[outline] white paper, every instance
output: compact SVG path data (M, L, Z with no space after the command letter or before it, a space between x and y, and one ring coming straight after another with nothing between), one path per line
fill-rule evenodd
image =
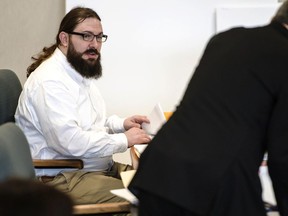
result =
M134 144L135 153L136 153L139 158L140 156L146 148L148 145L149 144L136 144L135 146Z
M128 170L130 171L125 171L120 173L122 180L123 184L125 188L121 189L118 189L110 190L110 192L116 195L125 199L131 203L136 205L138 204L138 200L127 188L129 184L136 172L136 170Z
M266 166L260 166L259 173L260 178L263 190L262 194L263 200L271 204L276 205L276 201L272 184L272 182L269 175L268 171L268 167Z
M137 205L138 203L138 199L126 188L122 188L124 189L118 189L110 190L110 192L116 195L125 199L131 203L132 204Z
M147 123L143 123L142 125L142 129L146 131L146 133L152 136L154 136L156 135L158 131L166 121L166 119L164 113L160 104L161 103L157 103L153 109L148 117L148 118L150 122L149 124Z
M152 139L156 135L158 131L163 125L166 121L166 118L163 111L161 106L160 103L157 103L154 107L149 116L147 116L150 122L149 124L147 123L143 123L142 125L142 129L146 131L146 133L150 135ZM141 155L148 145L149 144L136 144L135 146L134 144L135 152L139 158Z
M131 170L127 171L124 171L120 173L120 174L124 187L127 188L130 182L134 176L136 172L136 170Z

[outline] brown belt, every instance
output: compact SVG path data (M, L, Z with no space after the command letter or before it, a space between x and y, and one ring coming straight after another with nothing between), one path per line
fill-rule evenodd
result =
M51 182L54 178L54 176L43 176L39 177L39 180L43 182L44 183Z

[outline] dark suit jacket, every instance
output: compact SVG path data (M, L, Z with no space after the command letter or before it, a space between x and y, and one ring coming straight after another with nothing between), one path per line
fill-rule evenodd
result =
M193 212L205 215L222 216L252 216L265 215L261 194L261 186L258 174L259 166L263 158L263 154L268 151L270 174L272 178L278 204L282 215L288 215L288 31L280 23L273 23L269 25L250 29L242 28L235 28L215 36L209 42L180 104L174 114L159 132L141 156L139 168L129 187L135 194L140 189L164 198Z

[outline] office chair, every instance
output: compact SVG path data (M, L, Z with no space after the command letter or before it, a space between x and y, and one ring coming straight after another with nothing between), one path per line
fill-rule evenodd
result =
M9 146L6 144L13 142L10 147L4 147L0 148L0 162L1 164L0 175L7 177L14 174L19 176L35 178L34 168L72 168L83 169L83 161L79 159L36 160L32 160L30 150L26 138L21 129L16 126L14 122L15 121L14 116L17 106L19 97L22 90L21 84L16 74L12 71L8 69L0 69L0 125L1 129L0 138L0 145ZM120 203L111 203L95 204L75 205L74 207L75 215L90 214L121 212L129 212L130 206L129 202L122 202ZM4 150L10 150L9 154L4 153ZM3 166L5 160L9 166ZM14 124L4 124L9 122ZM23 148L23 151L17 151ZM15 133L15 137L13 137L13 133ZM17 147L21 145L21 148ZM12 158L12 152L14 153Z
M7 122L15 122L14 116L18 103L18 99L22 90L22 86L16 74L12 70L6 69L0 69L0 125ZM59 160L34 160L33 163L36 168L75 168L79 169L83 168L83 161L79 159L61 159Z
M1 166L0 173L0 182L7 178L18 177L28 179L36 179L30 151L28 143L25 136L21 130L21 129L17 127L14 123L10 122L9 123L5 123L0 126L0 162Z
M22 90L22 87L20 82L17 76L13 71L6 69L0 69L0 125L6 122L14 122L14 116L18 101L19 96Z

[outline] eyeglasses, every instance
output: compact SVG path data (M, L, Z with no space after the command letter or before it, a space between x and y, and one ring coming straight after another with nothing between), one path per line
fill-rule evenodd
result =
M101 43L106 41L108 37L108 35L101 34L97 35L91 34L93 33L85 32L87 33L72 32L68 32L66 33L74 35L78 35L82 36L83 40L86 41L92 42L94 39L95 36L96 40L96 41Z

